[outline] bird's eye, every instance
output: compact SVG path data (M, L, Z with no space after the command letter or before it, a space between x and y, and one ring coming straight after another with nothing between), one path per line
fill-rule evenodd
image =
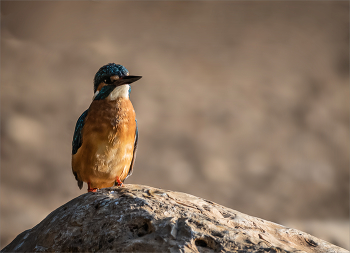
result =
M110 78L106 78L105 80L104 78L104 83L108 84L112 82L111 81Z

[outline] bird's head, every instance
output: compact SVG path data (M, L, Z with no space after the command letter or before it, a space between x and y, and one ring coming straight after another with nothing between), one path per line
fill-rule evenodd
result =
M130 76L128 70L123 66L118 64L112 63L108 63L110 64L105 65L99 69L94 78L94 93L101 90L104 86L111 85L118 86L126 84L130 84L140 79L142 77L140 76Z

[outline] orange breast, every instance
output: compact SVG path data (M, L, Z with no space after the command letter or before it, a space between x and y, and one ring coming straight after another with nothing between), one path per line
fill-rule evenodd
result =
M92 102L89 109L82 132L82 145L72 159L72 168L78 175L81 181L90 182L91 188L103 188L113 186L117 176L123 181L126 177L128 173L133 156L136 127L135 116L135 111L129 99L123 98L119 98L113 101L103 100L97 100Z

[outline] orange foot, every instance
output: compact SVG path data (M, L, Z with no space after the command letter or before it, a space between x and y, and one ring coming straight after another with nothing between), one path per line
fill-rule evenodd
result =
M123 182L121 182L119 177L117 176L116 178L117 186L123 186Z
M88 182L88 192L97 192L98 188L91 188L90 186L90 182Z

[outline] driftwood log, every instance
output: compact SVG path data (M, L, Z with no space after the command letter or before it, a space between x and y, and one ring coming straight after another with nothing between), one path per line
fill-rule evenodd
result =
M8 245L1 252L242 252L349 252L343 249L303 232L244 214L204 199L187 194L138 185L125 185L125 186L102 189L96 193L86 193L72 200L54 211L35 227L20 234Z

